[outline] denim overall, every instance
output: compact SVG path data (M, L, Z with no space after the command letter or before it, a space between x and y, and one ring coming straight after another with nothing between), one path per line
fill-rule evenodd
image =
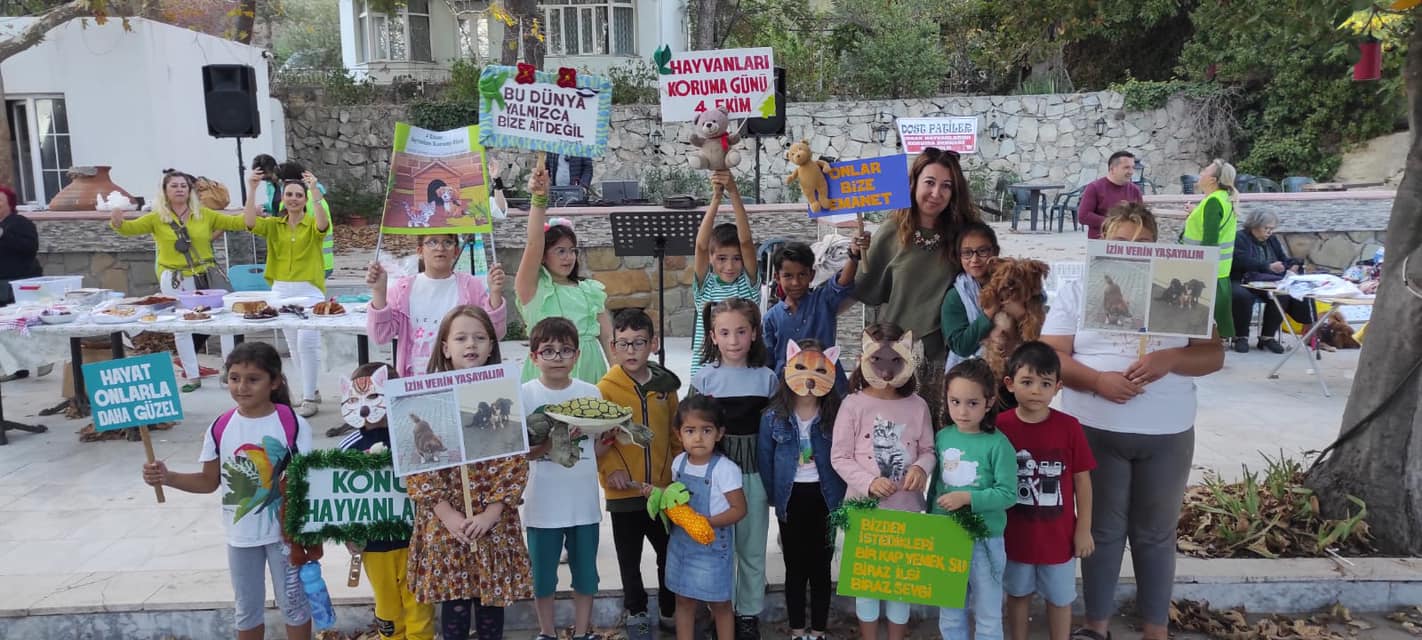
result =
M715 539L707 546L693 540L681 527L673 526L668 543L666 581L669 589L680 596L704 602L727 602L732 600L734 571L733 542L733 526L715 527ZM684 474L687 461L685 456L675 470L673 480L684 483L691 496L688 506L703 516L709 513L711 494L711 480L715 467L724 456L718 453L713 455L706 469L704 479Z

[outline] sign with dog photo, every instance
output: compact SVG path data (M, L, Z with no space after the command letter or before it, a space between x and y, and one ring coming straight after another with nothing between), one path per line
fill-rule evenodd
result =
M480 143L480 127L471 126L445 131L432 131L402 123L396 123L381 228L381 233L406 235L492 233L493 228L485 169L485 149Z
M519 373L513 365L503 364L389 380L386 385L393 466L397 477L528 452L529 446L519 394Z
M1095 331L1202 338L1210 338L1213 326L1213 310L1216 302L1218 250L1212 247L1093 240L1088 242L1088 256L1080 319L1082 328Z

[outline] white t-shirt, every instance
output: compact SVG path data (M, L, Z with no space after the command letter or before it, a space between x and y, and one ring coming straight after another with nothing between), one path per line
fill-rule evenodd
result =
M199 462L204 463L220 459L221 471L220 489L223 518L228 544L234 547L256 547L278 542L281 538L278 514L280 499L273 484L272 470L289 455L286 435L276 411L266 417L249 419L235 412L224 430L220 448L213 440L215 422L209 425ZM293 414L297 424L295 443L298 452L311 452L311 428L305 419ZM235 486L228 483L230 479L240 479Z
M458 279L452 276L442 279L434 279L421 272L414 278L409 294L409 319L413 341L410 359L416 371L423 371L433 352L439 326L445 314L457 305L459 297Z
M1062 410L1078 419L1082 425L1114 432L1154 435L1181 433L1193 427L1197 406L1195 382L1192 378L1171 373L1146 386L1144 393L1123 404L1116 404L1093 393L1062 388ZM1074 358L1082 364L1102 372L1123 372L1137 360L1139 337L1131 334L1102 332L1079 329L1082 292L1081 280L1074 280L1064 284L1050 309L1042 329L1043 336L1074 336ZM1152 337L1147 340L1147 352L1187 346L1188 338Z
M727 492L742 489L742 473L739 467L727 457L723 457L716 465L714 475L711 479L711 488L712 494L709 500L709 507L710 513L702 514L711 517L727 511L731 506L725 496ZM685 475L701 478L705 477L708 465L698 465L687 462L684 471ZM675 457L672 466L673 470L679 469L687 454L683 452Z
M794 419L797 425L798 439L798 464L794 478L794 483L812 483L819 482L819 474L813 455L810 430L814 419L804 420L795 415Z
M588 437L580 443L581 457L571 469L549 460L531 460L528 483L524 494L523 519L525 527L560 528L599 523L602 512L599 481L592 438ZM521 400L526 412L531 415L536 408L578 398L602 398L599 388L589 383L573 379L569 387L559 390L548 389L538 378L523 383L520 392Z

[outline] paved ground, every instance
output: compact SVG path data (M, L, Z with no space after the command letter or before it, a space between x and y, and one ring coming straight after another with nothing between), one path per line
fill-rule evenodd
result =
M4 406L8 418L49 425L50 431L42 435L11 433L11 445L0 448L0 616L39 612L60 613L142 606L174 609L231 606L217 495L187 495L169 489L166 504L155 504L153 492L139 481L142 445L123 441L79 443L75 434L88 421L35 417L38 411L59 401L58 374L4 385ZM1335 396L1323 398L1305 361L1299 356L1282 370L1280 380L1265 380L1265 372L1282 357L1258 351L1247 354L1229 354L1225 370L1199 381L1201 404L1197 422L1196 479L1206 468L1234 476L1242 464L1261 465L1261 454L1297 456L1326 446L1336 433L1359 352L1326 353L1321 366ZM158 454L174 469L195 469L203 426L232 404L223 389L212 383L183 399L188 419L173 430L153 433ZM1038 256L1048 261L1080 259L1080 245L1061 235L1003 235L1006 254ZM345 589L345 550L328 547L327 578L336 601L368 601L368 588ZM328 403L312 422L320 433L337 422L338 382L328 377L320 384ZM611 544L603 545L599 560L603 590L620 589ZM684 376L688 368L689 340L670 340L670 366ZM781 582L783 564L773 543L767 563L771 582ZM503 352L521 361L526 348L509 343ZM335 446L336 440L317 435L316 446ZM650 581L654 576L650 556L643 569ZM216 357L205 356L205 364L217 365ZM603 540L611 539L605 519Z

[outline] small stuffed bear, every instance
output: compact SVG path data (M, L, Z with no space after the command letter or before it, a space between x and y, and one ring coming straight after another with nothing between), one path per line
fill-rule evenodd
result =
M802 140L791 145L786 154L791 165L795 168L785 181L787 185L797 180L812 213L831 208L828 194L828 185L825 175L830 169L827 162L813 159L813 154L807 141Z
M729 132L730 126L729 113L722 108L718 107L702 112L696 119L690 144L697 149L689 156L689 164L692 169L707 169L713 171L723 171L739 165L740 154L732 147L740 141L740 135Z

